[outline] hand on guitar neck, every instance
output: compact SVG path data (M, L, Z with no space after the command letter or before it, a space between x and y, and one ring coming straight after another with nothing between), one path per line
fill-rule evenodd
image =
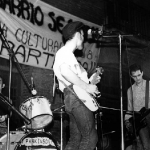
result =
M101 79L101 78L100 74L101 76L104 71L102 67L97 67L96 70L96 72L92 74L92 75L89 80L90 82L90 83L95 85L99 83Z
M96 85L100 82L101 78L100 74L101 76L104 71L102 67L97 67L96 70L96 72L92 74L92 75L89 80L90 82L90 84ZM92 96L99 97L100 97L100 92L98 91L98 87L97 89L97 93L96 93Z
M91 111L95 111L100 107L98 102L97 102L96 98L99 98L101 95L99 91L97 86L95 84L99 83L101 78L102 77L98 76L104 72L103 68L100 67L95 70L98 71L94 73L91 77L89 81L92 83L90 84L88 84L88 88L85 90L75 85L73 85L74 92L75 92L78 97Z

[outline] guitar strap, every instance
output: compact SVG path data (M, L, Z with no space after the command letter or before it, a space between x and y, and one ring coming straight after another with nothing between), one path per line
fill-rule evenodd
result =
M145 108L148 109L149 96L149 80L146 80L146 84L145 97Z

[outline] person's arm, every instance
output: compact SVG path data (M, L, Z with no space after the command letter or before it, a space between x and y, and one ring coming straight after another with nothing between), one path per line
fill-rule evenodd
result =
M63 77L68 81L73 84L78 86L87 91L87 92L92 94L93 95L98 94L99 91L98 90L97 86L90 84L88 84L82 80L73 72L68 64L64 63L60 66L60 71Z
M95 85L99 83L101 78L98 74L97 76L97 73L93 73L91 77L89 79L90 83Z
M132 98L133 100L133 95L131 87L130 87L127 92L127 101L128 99L127 103L128 101L127 106L129 111L133 111L133 106L132 105L133 101Z
M91 84L95 84L95 85L99 83L101 79L101 76L99 75L102 75L104 71L102 67L97 67L96 70L96 72L92 74L90 78L89 79L89 80Z
M131 86L127 91L127 107L129 112L131 112L132 108L132 95ZM130 122L129 123L129 118L130 118L133 116L129 114L131 113L127 113L126 115L125 113L125 124L127 129L128 127L128 129L132 126Z

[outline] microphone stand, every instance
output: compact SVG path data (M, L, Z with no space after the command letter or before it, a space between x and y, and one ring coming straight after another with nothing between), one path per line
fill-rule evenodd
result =
M14 53L12 49L10 47L8 42L5 38L3 34L3 31L1 27L0 28L0 37L2 41L2 45L3 44L3 42L6 47L9 53L9 63L10 67L9 72L9 99L8 101L4 100L3 101L9 105L9 110L11 106L11 109L15 110L15 112L17 112L25 121L25 123L26 121L29 125L30 121L27 117L23 115L12 106L10 102L11 92L11 87L12 71L12 60L14 60L17 64L17 68L20 73L21 73L22 77L25 82L25 83L27 86L29 91L31 91L31 86L27 81L21 70L21 67L19 65L17 58L16 58ZM10 148L10 126L9 128L10 124L10 112L8 115L8 122L7 129L8 127L7 136L7 147L6 145L7 150L11 149Z
M122 58L121 59L122 55L122 42L121 44L122 40L122 37L127 37L132 36L134 35L122 35L118 34L120 35L105 36L105 35L101 37L107 38L110 37L108 38L118 37L119 39L119 74L120 88L120 102L121 116L121 149L124 150L125 147L124 142L124 134L123 119L123 98L122 94L123 96L122 91L122 60L121 62Z
M5 43L4 44L6 47L8 51L9 55L11 59L10 58L11 63L12 61L15 62L16 67L22 78L30 93L31 93L32 89L33 88L31 84L30 85L26 78L22 70L16 57L14 52L13 51L10 47L8 42L4 36L3 33L2 29L0 27L0 36L1 40ZM11 68L10 72L12 70ZM11 65L10 67L12 67Z
M0 100L4 102L2 103L5 103L9 108L17 113L27 124L30 124L30 120L23 114L19 111L9 102L5 96L0 93Z
M121 56L121 51L122 53L121 48L121 46L122 42L121 44L122 38L121 34L120 36L119 34L119 48L120 52L119 63L119 73L120 77L119 75L120 79L120 101L121 115L121 134L122 132L121 137L121 144L122 150L124 150L125 146L124 145L124 134L123 119L123 102L122 87L122 63L121 59L122 61Z
M9 71L9 95L8 100L10 103L11 99L10 101L11 93L11 85L12 71L12 54L9 54L9 66L10 64ZM10 116L11 112L10 111L8 115L7 126L7 139L6 150L9 150L10 148L10 133L9 135L10 131Z

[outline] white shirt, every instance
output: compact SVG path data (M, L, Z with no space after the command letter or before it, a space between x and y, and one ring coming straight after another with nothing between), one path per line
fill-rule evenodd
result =
M79 64L76 58L72 52L68 50L65 49L65 46L64 46L59 50L58 51L55 56L55 61L53 67L54 72L57 77L59 84L59 88L63 93L63 91L65 87L60 81L60 80L64 82L68 87L71 83L66 80L61 74L60 70L60 66L64 63L68 64L71 70L81 79L87 83L89 83L89 79L88 79L86 70Z

